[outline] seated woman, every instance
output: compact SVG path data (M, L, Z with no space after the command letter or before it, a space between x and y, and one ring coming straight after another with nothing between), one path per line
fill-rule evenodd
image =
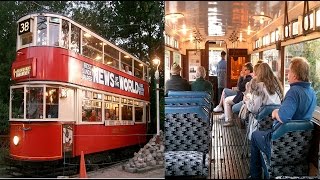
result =
M276 104L280 104L283 96L283 88L281 83L278 78L274 75L273 71L267 63L261 63L257 69L256 76L250 83L248 87L247 93L248 92L244 98L244 102L246 105L249 111L254 114L258 113L259 108L264 105ZM252 122L250 123L251 129L250 127L249 139L251 139L251 133L256 130L257 126L257 120L251 119Z
M196 70L196 81L194 81L191 85L191 90L194 91L206 91L211 94L212 94L213 85L212 84L210 81L204 79L206 76L206 71L204 67L202 66L198 66Z
M92 108L91 115L89 118L90 119L88 120L92 122L97 121L97 115L95 110L93 109Z
M263 62L263 60L259 60L255 65L253 68L252 79L252 80L247 83L246 86L246 90L244 93L245 94L249 93L247 91L249 88L247 87L251 85L250 84L252 81L256 76L257 69L259 65ZM236 114L239 114L239 112L243 104L244 104L243 101L240 101L240 102L233 105L232 108L232 112Z

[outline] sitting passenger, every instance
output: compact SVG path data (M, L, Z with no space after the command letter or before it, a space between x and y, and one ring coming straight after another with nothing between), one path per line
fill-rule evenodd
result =
M95 110L93 109L91 112L91 116L89 117L89 121L96 121L97 119L97 115Z
M212 94L212 88L213 86L211 82L207 80L203 79L206 77L206 71L204 67L202 66L198 66L196 70L196 81L194 81L191 85L191 90L194 91L206 91L211 94Z
M312 117L317 101L316 95L309 81L309 64L305 58L299 57L293 57L291 61L289 68L288 77L288 81L290 85L290 89L288 90L284 99L279 109L275 109L272 113L272 117L276 126L279 123L285 123L292 120L303 120L310 121ZM252 133L251 147L250 168L250 178L261 178L262 172L262 168L261 155L260 151L264 152L270 160L271 148L271 141L272 133L273 129L265 131L256 131Z
M281 83L277 77L274 74L270 66L266 63L261 63L258 67L256 71L256 77L249 82L248 85L247 93L244 98L244 102L247 108L251 113L256 114L258 113L259 108L265 105L278 104L280 104L283 96L283 88ZM250 117L252 117L250 125L249 139L251 140L251 133L255 131L257 128L258 121L252 116Z
M165 95L169 94L168 93L168 91L190 91L191 89L190 85L187 80L182 78L180 75L181 68L178 64L174 63L173 64L171 68L171 76L169 80L168 79L165 85Z
M105 120L111 120L111 116L109 112L110 111L106 111L105 116Z
M253 72L253 68L251 62L247 63L242 67L242 71L240 73L240 77L238 83L238 90L236 95L232 96L226 97L224 103L225 111L224 113L225 117L225 121L226 123L222 126L227 127L231 126L233 125L232 120L232 113L231 106L242 101L243 97L243 92L245 92L246 88L246 83L250 81L252 78L251 73Z
M260 64L263 63L263 60L259 60L255 65L253 68L252 78L246 85L246 92L245 90L244 95L247 94L247 90L249 89L248 87L249 85L256 76L257 69ZM239 112L241 108L244 103L243 104L243 100L241 101L240 102L233 105L232 108L232 112L236 114L239 114Z

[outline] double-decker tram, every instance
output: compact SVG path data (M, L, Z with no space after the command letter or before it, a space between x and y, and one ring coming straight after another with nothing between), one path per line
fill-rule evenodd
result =
M60 160L66 157L76 157L82 153L89 154L144 144L146 140L146 134L149 117L149 104L148 65L80 24L64 16L50 13L35 13L21 17L18 21L16 58L12 65L12 77L13 83L10 89L10 157L17 161L49 161Z

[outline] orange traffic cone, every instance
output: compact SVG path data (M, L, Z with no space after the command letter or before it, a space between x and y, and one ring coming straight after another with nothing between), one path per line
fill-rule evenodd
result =
M84 155L83 151L81 151L80 167L80 178L87 178L86 168L85 164Z

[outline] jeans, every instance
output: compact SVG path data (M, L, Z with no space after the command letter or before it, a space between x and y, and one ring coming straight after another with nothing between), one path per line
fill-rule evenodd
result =
M252 133L251 146L250 168L250 172L251 178L255 179L257 178L261 179L262 171L262 159L261 155L260 150L266 154L268 158L269 159L270 159L271 149L271 139L272 129L265 131L255 131Z
M243 101L241 101L238 103L233 105L232 108L232 112L236 114L239 114L239 112L243 104Z
M224 88L223 90L225 95L225 98L229 96L233 96L237 94L237 92L232 90L228 88Z

